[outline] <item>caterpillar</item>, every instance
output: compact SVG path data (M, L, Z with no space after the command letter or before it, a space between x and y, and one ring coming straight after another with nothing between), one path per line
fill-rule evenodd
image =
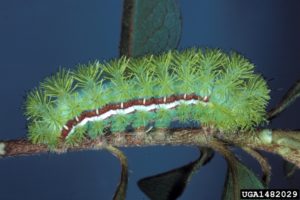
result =
M54 146L62 140L69 144L74 144L84 137L95 138L104 134L109 130L111 134L126 131L129 125L133 129L149 127L149 123L153 127L168 128L174 120L184 123L192 121L196 122L203 126L213 127L223 134L230 134L239 131L248 131L261 124L267 122L265 109L269 99L269 90L265 81L261 75L254 73L254 65L242 55L234 52L226 53L218 49L207 49L192 48L181 51L174 50L158 55L149 55L138 58L129 58L123 57L102 63L97 61L84 65L79 65L75 70L61 69L41 82L39 86L28 92L24 106L25 114L27 118L28 136L33 143L39 143Z

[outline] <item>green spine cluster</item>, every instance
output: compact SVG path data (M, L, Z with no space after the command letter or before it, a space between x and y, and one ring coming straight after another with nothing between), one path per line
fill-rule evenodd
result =
M113 132L122 132L129 125L135 128L147 125L153 119L156 127L168 127L173 120L184 122L191 120L197 121L202 125L213 126L225 134L229 134L233 132L250 130L266 121L266 113L265 109L269 99L269 90L264 79L259 75L254 73L254 65L242 56L236 53L227 54L217 49L196 49L192 48L184 51L173 51L157 56L150 55L142 58L128 58L124 57L105 63L96 62L78 66L75 70L60 69L57 73L47 78L36 88L29 92L25 105L25 114L28 120L29 139L34 143L42 143L51 146L55 146L60 138L61 130L68 120L80 115L84 111L100 108L106 104L123 102L133 99L140 99L152 97L165 97L175 94L189 94L194 93L202 97L209 96L209 103L205 105L200 103L192 106L182 105L172 110L159 110L155 112L139 111L133 114L114 116L104 121L90 122L82 127L76 128L74 133L66 139L67 143L72 144L80 142L82 138L87 137L94 138L104 133L104 129L108 128Z

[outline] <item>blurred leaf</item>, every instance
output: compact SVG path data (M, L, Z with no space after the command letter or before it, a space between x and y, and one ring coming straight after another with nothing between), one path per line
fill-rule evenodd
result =
M235 163L234 163L237 170L237 180L237 184L239 184L239 189L266 189L266 187L264 185L256 175L249 169L243 164L237 160L236 161ZM232 174L230 170L227 170L227 176L223 195L223 199L226 200L230 200L234 199L234 194L235 192L233 188L233 184Z
M276 107L269 111L268 116L269 120L274 118L277 116L290 105L300 96L300 80L298 80L288 91Z
M128 165L126 156L118 149L112 146L107 146L106 149L120 160L121 164L121 178L116 191L114 195L113 200L125 200L126 196L127 187L128 181Z
M284 173L286 177L287 178L291 178L294 174L298 168L297 166L292 163L289 162L284 160L284 164L283 162L284 168Z
M170 200L177 199L183 192L187 184L194 173L202 166L208 163L212 158L214 154L213 150L209 148L200 148L201 156L196 160L182 167L174 169L170 171L160 174L142 179L138 183L139 188L152 200Z
M161 52L176 48L179 42L181 34L181 16L179 7L177 4L176 0L124 0L123 12L122 27L120 47L120 54L128 56L141 56L147 54L157 54Z

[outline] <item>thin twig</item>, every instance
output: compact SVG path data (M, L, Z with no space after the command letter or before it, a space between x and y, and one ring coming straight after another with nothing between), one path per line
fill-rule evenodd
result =
M118 186L113 198L113 200L125 200L127 188L128 180L128 164L126 156L124 155L122 151L119 150L119 149L109 145L104 148L116 156L120 161L122 170L121 171L121 178Z
M283 97L280 102L279 102L275 108L271 109L268 113L268 119L270 120L276 117L277 116L289 106L300 96L300 80L298 80L288 91Z
M265 157L260 154L260 153L256 151L251 148L247 147L243 147L241 148L245 151L258 161L261 167L263 173L262 177L262 181L263 179L265 185L268 186L270 181L271 175L271 167L269 163Z
M221 141L216 140L211 142L212 148L218 152L222 155L223 155L227 162L228 166L229 173L227 173L227 181L230 177L232 181L231 183L233 198L233 200L238 200L240 195L240 186L238 180L238 171L236 163L237 161L235 156L231 150L230 150L226 144ZM227 191L226 187L230 187L228 186L230 185L226 184L224 191Z

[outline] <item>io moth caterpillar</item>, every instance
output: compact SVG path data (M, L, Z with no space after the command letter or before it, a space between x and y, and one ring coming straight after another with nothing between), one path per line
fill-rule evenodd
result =
M168 128L173 120L178 120L183 123L191 120L195 121L204 126L212 126L225 135L240 131L250 130L266 121L266 114L265 109L269 98L269 90L265 81L260 75L254 73L254 65L242 56L236 53L227 54L217 49L199 49L193 48L182 51L172 51L156 56L151 55L140 58L128 58L124 57L104 63L96 62L79 66L74 70L61 69L55 74L45 79L39 86L28 93L25 104L25 114L28 120L29 139L34 143L42 143L50 146L56 145L59 140L63 139L67 144L78 141L84 137L95 138L104 134L108 128L111 134L125 131L128 126L135 128L147 127L151 122L154 127Z

